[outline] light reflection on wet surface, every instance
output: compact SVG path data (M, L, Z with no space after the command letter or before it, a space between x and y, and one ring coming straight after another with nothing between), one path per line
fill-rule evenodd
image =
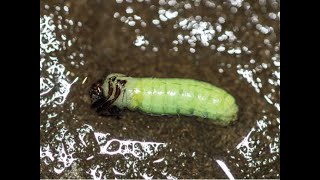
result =
M69 1L59 1L41 2L40 25L40 154L41 178L91 178L95 179L116 178L163 178L167 179L186 178L279 178L280 112L280 45L279 36L280 22L279 1L246 1L242 0L214 1L137 0L91 1L82 0L77 2ZM137 112L124 112L121 119L98 117L90 108L88 91L91 84L101 78L103 73L118 72L135 76L172 77L185 77L207 81L224 88L236 97L240 110L239 120L231 127L221 127L198 118L186 117L153 117Z

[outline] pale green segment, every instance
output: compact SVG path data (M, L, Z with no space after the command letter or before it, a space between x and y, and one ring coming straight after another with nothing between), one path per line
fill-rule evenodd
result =
M135 110L138 109L146 113L162 115L166 114L169 115L175 115L179 114L184 115L192 115L213 120L221 121L221 123L227 124L237 118L238 108L233 97L222 89L205 82L187 79L176 79L154 78L133 78L127 77L121 79L127 79L127 83L125 87L126 90L123 98L119 98L115 104L119 107L126 107L131 110Z

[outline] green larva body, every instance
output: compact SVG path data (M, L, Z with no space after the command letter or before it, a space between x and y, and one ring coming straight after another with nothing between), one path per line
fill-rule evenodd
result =
M224 90L205 82L189 79L165 78L135 78L116 73L114 74L110 74L104 81L102 85L103 91L105 95L109 94L108 99L115 99L111 104L121 109L127 108L133 111L136 110L155 115L178 115L195 116L205 118L216 121L221 124L227 124L237 119L238 107L234 98ZM118 94L114 89L119 89Z

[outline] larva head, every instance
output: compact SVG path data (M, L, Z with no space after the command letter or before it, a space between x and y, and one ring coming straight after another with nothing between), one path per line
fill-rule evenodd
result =
M99 114L114 114L113 109L115 105L116 108L117 104L117 100L123 92L125 88L125 84L127 83L126 76L122 74L114 73L109 75L105 78L106 79L96 82L98 83L93 84L90 90L90 96L92 103L91 108L95 109Z
M105 97L104 92L102 87L103 85L103 80L99 80L98 82L93 84L89 92L89 93L91 100L92 103L97 102L99 100L103 99Z
M97 113L102 116L108 116L113 115L118 117L119 116L119 112L120 110L115 106L113 106L114 101L118 98L117 97L113 99L112 99L111 95L113 91L111 88L106 94L104 89L106 80L105 79L103 80L99 80L97 83L93 84L89 92L92 104L91 103L91 108L96 110ZM107 84L109 84L109 87L113 87L111 83L107 81ZM117 90L114 92L119 92L119 90Z

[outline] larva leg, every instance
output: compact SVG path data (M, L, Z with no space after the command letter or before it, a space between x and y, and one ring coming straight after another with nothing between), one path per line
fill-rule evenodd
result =
M96 105L94 102L95 107L99 107L95 110L97 111L99 115L106 116L119 116L120 112L120 109L117 107L113 105L112 105L115 101L120 95L120 89L117 87L114 98L110 100L107 100L107 98L103 98L99 100L98 101ZM100 103L103 101L104 101L104 103Z
M100 107L105 105L106 103L106 98L102 98L94 102L91 106L91 108L96 109L100 108Z
M114 116L118 119L120 119L121 109L117 108L119 107L114 106L110 106L109 103L105 103L104 105L100 107L96 110L98 114L98 115L103 116Z
M121 112L121 108L120 110L119 108L115 106L111 106L108 110L111 116L114 116L118 119L120 119Z

